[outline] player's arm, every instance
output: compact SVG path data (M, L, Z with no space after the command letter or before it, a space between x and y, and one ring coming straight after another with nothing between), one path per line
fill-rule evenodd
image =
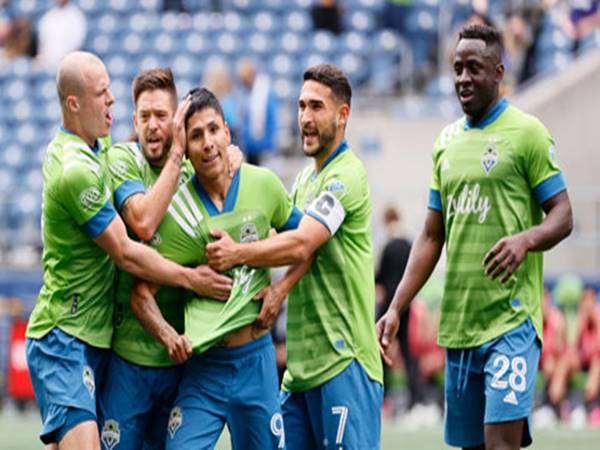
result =
M424 227L414 243L411 249L405 272L397 288L392 301L386 313L377 323L376 330L383 357L388 365L392 362L389 353L390 345L398 330L400 316L428 279L439 259L445 240L445 233L442 212L438 210L430 208L427 213Z
M173 139L168 158L155 184L147 192L135 194L125 200L121 213L126 223L140 239L146 241L152 238L166 211L177 188L182 162L186 147L184 119L191 100L187 97L179 106L173 120Z
M303 276L308 270L313 260L312 255L310 258L289 268L286 273L278 282L264 288L255 298L264 301L260 313L256 320L256 324L262 328L270 328L277 317L283 303L289 292Z
M328 228L318 220L306 214L302 218L297 229L280 233L264 240L247 243L237 243L225 232L218 230L212 232L213 237L219 238L216 242L208 244L206 249L209 265L216 270L222 271L239 264L245 264L253 266L280 266L298 264L308 260L313 253L325 242L330 238L331 234Z
M502 275L501 282L505 283L521 264L528 252L542 251L549 250L565 238L571 233L573 225L572 210L570 201L566 191L562 191L541 204L546 215L540 224L523 231L515 235L504 237L495 244L486 255L483 261L486 275L493 279Z
M166 259L153 249L128 238L124 224L119 216L115 216L108 226L94 239L97 244L108 253L119 267L123 270L131 273L140 278L148 280L160 285L179 286L196 292L200 295L209 295L221 299L227 299L232 286L231 278L218 274L211 270L207 272L207 266L200 266L193 269L184 267Z
M191 343L185 335L181 335L165 320L154 296L160 287L138 279L135 282L131 297L131 309L146 331L156 339L167 349L169 356L174 362L179 364L184 362L193 354Z

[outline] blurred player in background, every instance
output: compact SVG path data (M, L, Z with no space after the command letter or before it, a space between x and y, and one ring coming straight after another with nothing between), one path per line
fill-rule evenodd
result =
M493 28L475 25L461 30L454 60L455 88L465 116L444 129L436 142L433 153L433 172L428 211L424 228L412 249L405 276L399 285L390 309L378 322L377 329L382 349L387 350L398 328L400 315L429 277L440 256L443 246L447 243L447 263L438 342L446 349L445 393L447 406L445 440L449 445L475 449L516 449L531 444L530 420L542 335L542 251L550 249L568 235L572 228L572 212L564 181L554 158L554 143L545 127L536 119L511 106L498 92L505 71L501 60L502 45L499 33Z
M287 369L283 381L282 407L286 431L286 447L290 450L323 448L378 449L380 444L381 409L383 400L382 369L374 328L375 293L371 233L371 199L365 169L345 141L345 131L349 116L352 90L346 75L334 65L322 64L305 70L298 105L298 120L305 154L315 161L297 176L292 195L295 205L305 213L298 230L283 233L260 242L236 244L223 232L213 233L220 240L207 246L210 264L219 270L241 263L256 266L271 266L295 264L270 292L265 300L270 306L267 322L274 320L286 295L290 292L287 326Z
M278 379L274 349L268 328L258 328L254 324L261 308L260 303L251 299L270 283L269 270L240 266L231 271L234 282L227 304L218 301L225 292L217 291L188 299L185 308L185 345L176 351L177 360L186 360L192 347L197 354L187 363L177 399L168 422L167 448L178 449L214 448L226 422L232 439L233 448L257 450L283 448L284 433L278 397ZM205 262L204 251L212 228L226 229L242 242L265 238L271 228L282 230L295 228L300 218L300 212L294 209L281 182L271 171L244 164L231 179L227 152L230 136L219 102L211 92L205 89L192 90L190 107L186 115L187 149L196 174L179 188L157 233L161 237L151 242L163 255L183 264L199 264ZM167 321L166 311L157 309L156 300L163 300L166 294L162 288L138 282L132 300L132 308L147 330L170 350L169 334L176 340L181 338Z
M109 77L102 60L89 52L72 52L64 58L58 70L57 87L62 113L63 125L49 147L44 165L43 232L44 252L43 257L44 283L29 321L27 332L27 358L32 381L43 419L42 442L63 449L96 449L100 448L96 409L96 393L102 381L112 334L114 261L123 269L156 282L199 290L207 281L200 271L179 266L161 257L155 251L128 239L124 225L111 203L110 179L106 165L106 147L101 145L99 138L109 134L112 121L111 110L114 98L109 88Z

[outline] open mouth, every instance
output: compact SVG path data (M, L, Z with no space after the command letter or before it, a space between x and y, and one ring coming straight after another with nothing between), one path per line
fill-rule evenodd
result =
M465 91L461 91L459 95L460 101L464 103L467 102L471 101L473 99L474 95L473 91L467 90L463 90Z
M111 126L113 120L112 115L110 111L107 111L105 114L105 120L108 126Z

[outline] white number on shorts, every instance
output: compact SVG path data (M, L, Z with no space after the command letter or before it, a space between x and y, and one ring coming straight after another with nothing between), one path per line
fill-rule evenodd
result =
M278 446L279 449L283 449L285 446L285 434L283 420L281 413L275 413L271 419L270 425L271 431L274 436L279 437L279 441Z
M506 355L502 355L497 356L493 364L494 367L500 366L500 368L495 374L490 385L494 388L502 390L508 386L512 389L519 392L523 392L526 387L526 377L527 367L526 360L521 356L517 356L510 360ZM508 376L508 382L502 379L510 367L512 369L512 373Z
M339 421L338 428L336 436L336 444L342 444L348 413L348 408L345 406L336 406L332 408L332 414L336 415L340 415L340 419Z
M526 385L526 380L525 376L527 371L527 366L526 361L522 356L518 356L513 358L511 364L512 372L509 378L509 383L512 389L516 391L521 392L525 391Z

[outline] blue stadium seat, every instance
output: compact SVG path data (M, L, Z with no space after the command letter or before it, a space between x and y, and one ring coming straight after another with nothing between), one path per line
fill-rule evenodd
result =
M100 13L104 12L106 10L105 6L105 0L79 0L78 2L79 6L88 18L95 17Z
M297 83L294 82L287 77L280 77L274 79L272 85L276 96L282 101L289 101L294 98L298 94L298 90Z
M364 83L368 74L369 68L364 59L352 53L344 53L336 55L335 62L347 75L353 87L356 88Z
M247 40L247 47L246 51L255 55L259 57L264 57L268 52L272 51L270 43L270 39L268 35L261 33L256 32L251 34Z
M284 28L291 31L299 33L304 33L312 29L312 20L310 16L307 11L293 11L284 16Z
M110 37L106 34L99 34L94 36L91 40L86 46L90 51L96 54L101 57L105 56L110 52L112 44Z
M265 11L261 11L252 17L252 22L254 30L264 33L274 33L280 30L280 24L277 16L270 12Z
M600 29L598 29L593 32L581 40L579 48L579 52L584 53L590 50L600 48Z
M279 53L274 55L273 57L269 59L268 64L269 73L275 76L287 79L295 78L298 72L298 66L294 58L287 54L283 53Z
M293 56L296 56L303 52L305 48L303 42L304 38L301 34L292 32L285 32L281 37L279 44L279 50L287 53Z
M375 29L377 25L377 21L374 13L368 10L360 10L352 12L346 16L347 27L348 29L358 31L364 33L370 33Z
M239 34L245 32L252 27L249 25L247 19L239 13L235 11L228 11L223 14L222 19L223 30L229 32Z
M455 92L454 87L454 82L451 76L445 75L441 75L429 81L426 86L425 90L425 94L430 97L440 98L441 97L453 97Z
M335 53L338 49L338 42L336 36L332 33L328 31L320 30L315 32L312 36L311 41L312 48L309 50L320 53L331 55Z
M370 42L368 38L366 38L364 34L355 31L351 31L341 35L339 39L339 51L351 52L363 56L367 54L371 50L370 46Z

